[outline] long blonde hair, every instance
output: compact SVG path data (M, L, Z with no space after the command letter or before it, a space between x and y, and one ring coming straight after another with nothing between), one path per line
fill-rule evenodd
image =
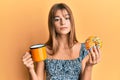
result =
M57 35L55 34L57 34L55 30L54 23L54 17L57 10L61 10L65 9L68 13L70 17L71 29L70 33L68 35L68 44L69 48L72 48L74 44L78 42L76 38L75 29L75 25L74 20L71 9L65 4L63 3L56 3L58 4L54 4L50 10L49 12L48 21L49 36L48 42L47 40L46 45L50 46L50 49L54 50L53 51L53 55L56 51L57 53L57 51L59 47L59 45L56 37Z

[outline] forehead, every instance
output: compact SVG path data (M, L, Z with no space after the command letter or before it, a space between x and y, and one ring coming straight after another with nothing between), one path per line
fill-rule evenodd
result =
M67 10L64 9L60 10L62 9L58 9L55 14L54 16L68 16L69 14Z

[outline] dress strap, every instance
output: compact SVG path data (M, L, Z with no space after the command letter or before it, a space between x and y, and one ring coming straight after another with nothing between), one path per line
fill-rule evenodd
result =
M85 46L85 43L81 43L81 45L80 56L82 59L82 61L85 57L86 56L88 55L88 52Z

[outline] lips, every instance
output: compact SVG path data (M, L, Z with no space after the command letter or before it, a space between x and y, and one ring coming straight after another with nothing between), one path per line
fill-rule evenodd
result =
M67 28L67 27L61 27L60 30L68 29Z

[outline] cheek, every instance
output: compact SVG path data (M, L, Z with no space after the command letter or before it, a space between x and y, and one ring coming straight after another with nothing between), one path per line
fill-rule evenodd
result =
M71 25L69 28L69 33L71 30Z
M55 28L57 28L61 25L57 22L54 23Z
M57 32L61 31L60 30L58 26L55 26L55 31Z
M54 23L55 30L57 30L58 31L61 25L57 22Z
M71 25L70 21L67 21L66 24L67 26L71 27Z
M69 29L70 31L71 29L71 23L69 21L67 25Z

